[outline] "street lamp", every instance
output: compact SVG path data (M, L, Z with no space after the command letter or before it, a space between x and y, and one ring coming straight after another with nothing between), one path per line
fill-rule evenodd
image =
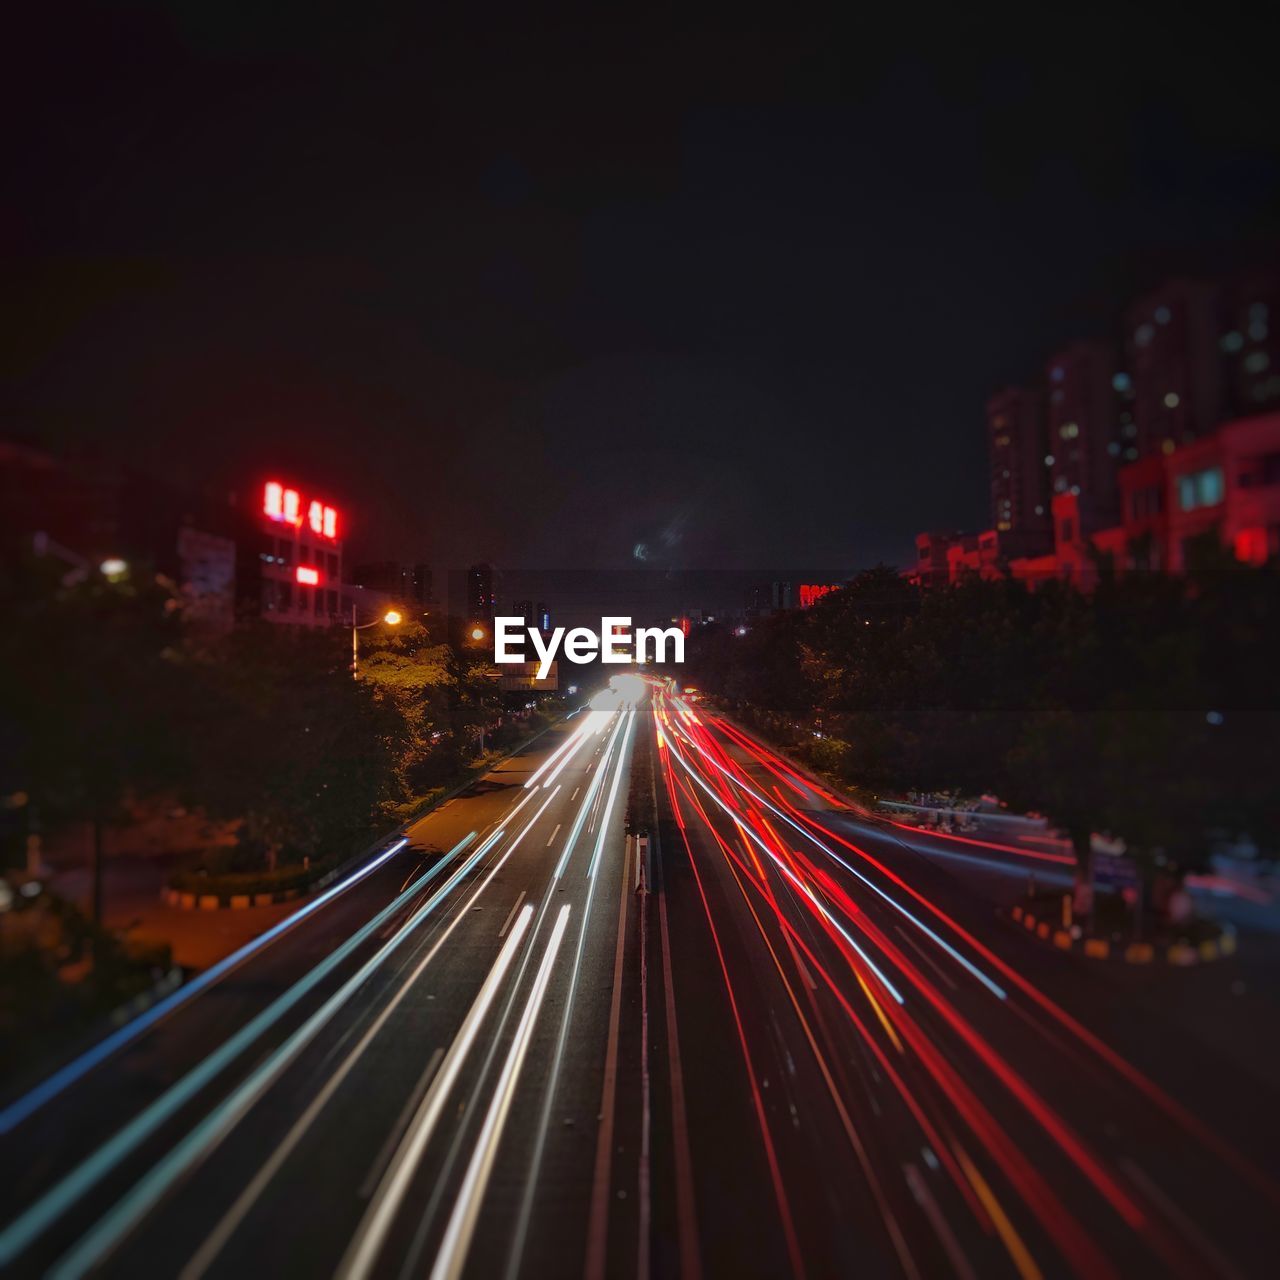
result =
M486 634L484 629L477 624L472 630L470 634L473 641L480 642L484 640Z
M392 626L398 625L402 620L402 615L398 610L388 609L383 616L365 624L357 624L357 606L353 601L351 622L352 630L352 669L353 679L358 679L358 631L383 623Z

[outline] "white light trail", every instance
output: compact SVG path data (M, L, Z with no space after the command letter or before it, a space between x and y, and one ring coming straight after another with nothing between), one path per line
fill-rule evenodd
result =
M926 924L828 846L809 830L729 771L687 736L686 741L735 785L802 834L833 860L854 876L905 917L1001 1000L1008 997L1003 989ZM697 776L677 750L671 745L670 751L692 775Z
M551 975L551 971L568 923L570 908L566 903L560 910L492 1099L431 1273L431 1280L454 1280L462 1271L515 1089Z
M260 1037L449 864L476 837L473 831L412 885L290 988L66 1175L0 1233L0 1269L8 1265L88 1192ZM121 1206L116 1206L64 1261L71 1267L62 1274L74 1275L91 1265L97 1255L85 1253L90 1240L102 1240L105 1248L114 1246L128 1228L116 1235L105 1232ZM438 898L438 894L403 928L407 931ZM398 937L384 947L380 955L398 942ZM166 1188L154 1188L157 1199ZM200 1128L184 1141L190 1143Z
M533 914L533 905L524 906L496 961L465 1018L441 1066L376 1191L336 1274L344 1280L362 1280L371 1273L457 1077L528 927Z

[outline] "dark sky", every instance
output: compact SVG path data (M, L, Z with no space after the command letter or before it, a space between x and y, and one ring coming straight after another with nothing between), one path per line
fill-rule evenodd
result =
M1243 261L1265 249L1280 222L1280 165L1273 62L1255 20L1218 5L1192 19L1168 4L1152 11L1024 6L1028 24L912 8L898 31L856 5L839 20L772 26L705 26L640 5L604 24L504 19L492 5L414 6L408 18L365 5L140 3L38 8L7 32L3 71L6 148L1 432L56 445L88 441L183 477L225 480L270 469L297 476L351 510L357 551L456 564L483 556L505 566L625 566L642 543L651 563L721 567L904 560L916 529L985 521L983 401L995 386L1033 374L1056 344L1113 326L1123 299L1166 273Z

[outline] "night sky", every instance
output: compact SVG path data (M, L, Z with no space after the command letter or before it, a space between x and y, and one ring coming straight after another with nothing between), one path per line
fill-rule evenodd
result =
M6 257L0 434L58 447L88 442L180 479L227 483L269 467L329 493L353 515L356 554L530 567L647 564L729 568L905 561L917 529L985 524L984 398L1003 382L1031 376L1058 343L1113 328L1125 298L1165 276L1261 258L1280 225L1280 150L1272 56L1254 19L1215 4L1213 29L1167 5L1145 15L1028 5L1027 25L913 9L903 30L886 30L869 9L845 6L843 23L702 27L639 5L607 25L502 19L493 6L416 6L411 17L378 17L371 5L137 3L63 8L7 24L3 74L8 198L0 215Z

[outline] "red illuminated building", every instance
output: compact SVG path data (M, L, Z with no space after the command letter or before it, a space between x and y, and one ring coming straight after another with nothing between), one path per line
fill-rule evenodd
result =
M1174 280L1136 301L1124 317L1123 360L1105 341L1076 341L1046 362L1044 389L1006 388L987 402L993 528L977 534L925 532L916 537L917 559L907 576L925 587L955 582L967 575L1014 577L1032 584L1063 579L1088 590L1096 581L1100 555L1109 557L1118 572L1183 572L1202 543L1221 542L1242 562L1259 565L1280 554L1280 340L1271 323L1280 300L1280 271L1268 267L1216 282Z
M257 493L251 521L254 530L241 549L241 608L273 622L304 626L328 626L341 620L342 549L342 523L339 511L326 500L281 480L268 480Z

